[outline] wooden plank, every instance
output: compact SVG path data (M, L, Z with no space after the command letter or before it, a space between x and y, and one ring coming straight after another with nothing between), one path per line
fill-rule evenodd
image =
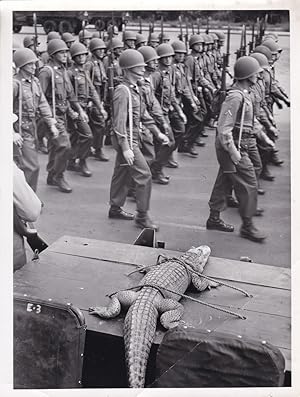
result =
M163 254L169 256L177 256L181 254L179 252L132 245L113 242L89 239L77 237L63 236L48 248L43 255L46 255L47 251L64 253L70 255L86 257L125 263L136 265L151 265L155 263L159 254ZM291 274L290 269L272 266L224 259L211 256L205 269L204 273L218 278L267 286L291 290Z

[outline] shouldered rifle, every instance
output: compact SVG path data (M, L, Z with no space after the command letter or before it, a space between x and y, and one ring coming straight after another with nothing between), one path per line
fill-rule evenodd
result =
M188 51L188 43L189 39L188 24L188 19L186 16L185 19L186 32L185 37L185 42L187 53Z
M226 53L224 54L225 56L225 61L226 67L225 72L230 76L228 77L232 78L232 76L230 72L229 72L227 68L229 67L230 48L230 34L231 32L230 27L228 24L227 33L227 38ZM223 74L223 70L222 68L222 72Z
M191 20L191 23L192 33L194 36L195 33L193 20Z
M200 34L200 18L197 18L197 34Z
M207 17L207 27L205 33L208 34L209 34L209 21L210 17Z
M33 14L33 18L34 34L34 51L36 55L38 55L38 51L37 49L38 45L38 41L37 24L37 16L35 11Z
M236 51L236 59L237 59L245 55L246 55L246 28L244 24L242 27L242 28L240 44L240 48Z
M179 40L182 41L183 41L183 34L182 19L182 15L179 15L178 20L179 18L180 33L178 36Z
M260 29L260 21L259 17L257 17L256 22L256 30L255 39L255 43L254 47L258 47L256 46L260 45L260 40L259 36L261 35L259 35Z
M82 37L82 41L84 41L85 37L85 27L87 26L88 20L88 12L86 11L84 11L82 23L82 33L83 33Z
M161 16L160 25L161 30L160 37L160 45L163 41L163 34L164 30L163 21L163 16Z
M251 42L250 40L248 44L249 50L249 54L251 54L252 53L254 48L255 32L255 24L253 21L252 27Z
M260 43L262 42L265 32L268 19L268 14L265 14L265 16L262 20L261 24L260 25Z
M140 16L138 17L139 25L139 34L142 34L142 21Z

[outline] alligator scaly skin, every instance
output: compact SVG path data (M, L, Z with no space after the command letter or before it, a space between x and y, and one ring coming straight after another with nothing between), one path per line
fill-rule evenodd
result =
M210 286L217 286L212 283L202 283L203 279L195 277L186 267L176 261L171 259L159 265L153 266L143 278L139 284L142 288L137 292L122 291L117 293L111 306L106 308L90 308L91 313L107 318L114 317L120 313L120 304L126 305L131 304L124 321L124 334L125 354L129 386L133 388L144 388L146 369L151 347L155 337L158 316L161 314L160 320L163 326L168 329L177 325L183 313L183 306L178 302L182 296L164 290L162 287L175 291L181 294L184 293L193 279L193 284L200 290ZM179 258L189 265L192 269L202 273L204 267L210 253L210 248L206 246L202 246L188 251Z

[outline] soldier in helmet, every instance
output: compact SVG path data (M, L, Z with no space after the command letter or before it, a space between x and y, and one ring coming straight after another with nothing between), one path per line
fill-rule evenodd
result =
M148 41L148 45L154 48L155 50L156 48L159 44L159 38L157 34L155 33L151 33Z
M170 37L167 33L163 33L159 35L159 41L161 44L165 43L169 43L170 41Z
M15 50L13 59L19 71L14 77L13 84L13 112L18 116L19 122L14 124L15 130L15 135L18 139L17 146L13 149L17 149L17 163L24 172L26 180L33 190L37 191L38 177L39 173L37 128L36 121L37 115L43 119L54 136L58 134L56 126L56 121L52 116L51 110L41 88L39 81L35 76L37 57L31 49L27 48Z
M61 39L61 37L59 33L55 31L50 31L47 35L47 42L46 40L47 46L51 40L56 39ZM41 56L41 60L44 65L48 63L50 57L47 51L44 51Z
M136 36L136 40L135 45L136 43L136 49L138 49L143 46L146 46L147 44L147 40L145 36L141 34L137 33Z
M88 72L85 67L88 51L86 47L81 43L76 43L71 46L70 51L72 59L74 63L68 72L75 94L76 99L86 115L89 113L90 101L105 120L106 113L94 86L91 81ZM74 119L72 111L70 118L71 143L72 149L68 166L68 170L80 172L84 177L90 177L92 174L87 165L86 160L90 153L91 145L93 136L88 120L81 118L79 114L76 113L76 117Z
M82 29L79 33L78 36L80 44L81 42L88 50L89 48L90 42L93 37L91 32L90 31L86 29Z
M150 204L151 190L151 173L148 165L140 149L140 130L145 110L144 104L141 100L141 94L137 82L144 76L145 64L142 54L137 51L129 48L120 55L120 66L123 70L124 76L122 83L117 86L114 92L113 101L113 132L112 141L117 153L114 171L112 178L110 192L110 204L109 217L118 219L131 220L134 218L132 214L125 212L122 208L125 202L131 179L134 181L136 188L136 197L137 213L135 219L136 226L142 228L151 228L157 230L159 229L150 219L148 213Z
M71 47L75 42L76 41L74 35L68 32L66 32L62 34L62 39L66 44L69 49L71 48ZM68 52L67 55L68 56L67 61L67 68L71 67L73 63L72 58L70 54L70 52Z
M90 43L90 49L92 56L90 60L86 64L86 69L88 70L90 79L96 90L102 104L103 106L107 89L107 77L103 61L105 54L106 46L103 40L98 38L93 38ZM90 116L90 124L93 134L93 146L95 150L95 158L100 161L107 161L110 159L105 154L103 150L103 143L105 132L105 120L107 115L103 112L100 112L96 105L90 108L89 118Z
M24 48L28 48L32 50L33 52L35 49L35 40L36 40L35 36L25 36L23 40L23 44ZM37 48L40 44L40 42L37 41L36 46Z
M124 50L127 49L135 49L136 37L136 33L129 31L125 31L123 37L124 46Z
M210 210L210 215L206 224L207 229L211 229L229 232L234 230L233 226L226 224L220 217L220 212L226 208L226 192L228 177L234 187L235 193L239 202L239 210L242 221L242 225L239 233L243 237L256 242L263 242L266 236L253 225L252 219L256 211L257 205L257 181L254 168L249 156L249 151L253 144L254 112L252 100L250 94L250 89L257 81L257 74L262 70L257 60L251 57L245 56L238 59L234 66L234 76L235 82L229 91L227 96L223 104L219 115L216 139L216 151L217 157L220 167L209 202Z
M119 58L122 53L124 48L123 44L121 40L117 38L112 38L112 39L107 45L107 56L104 57L103 61L106 72L107 73L109 67L113 69L113 76L116 81L118 81L118 77L122 76L122 71L119 65Z
M68 161L71 147L70 142L69 135L66 128L67 115L68 109L72 108L76 112L78 113L81 120L88 123L88 117L79 104L75 96L71 82L66 70L67 54L69 50L65 42L59 39L53 39L48 44L47 50L50 57L49 63L42 68L39 75L39 78L42 89L52 109L53 114L57 122L58 135L52 134L48 138L49 160L47 166L48 175L47 180L47 184L53 186L57 186L60 191L67 193L73 192L69 185L64 176Z

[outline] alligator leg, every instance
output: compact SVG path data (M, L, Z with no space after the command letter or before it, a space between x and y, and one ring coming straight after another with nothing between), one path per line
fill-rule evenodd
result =
M157 308L160 313L162 313L160 317L160 322L164 328L168 329L176 327L181 319L184 312L184 308L183 305L176 301L171 299L162 299Z
M219 285L218 283L204 278L194 273L192 275L192 283L195 288L200 292L205 290L206 289L211 289L211 287L216 287Z
M132 291L119 291L118 293L110 298L110 302L108 306L92 307L89 308L89 313L98 315L102 318L112 318L117 317L120 313L121 307L128 308L136 299L138 295L138 292Z

